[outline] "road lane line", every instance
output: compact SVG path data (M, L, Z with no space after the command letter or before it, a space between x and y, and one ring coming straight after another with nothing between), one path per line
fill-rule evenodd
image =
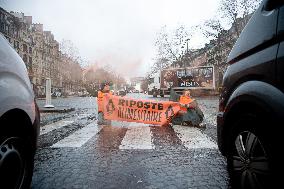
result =
M66 126L71 124L78 120L83 119L90 116L92 114L80 114L73 120L70 119L72 118L68 118L61 120L60 120L56 122L40 127L40 135L43 135L57 129L59 129Z
M83 119L88 117L93 114L88 113L85 113L83 114L79 114L77 118L78 119Z
M135 127L149 127L149 124L140 123L134 122L118 121L116 121L112 120L111 123L112 126L117 127L115 126L120 127L128 127L126 128Z
M61 120L47 125L40 127L40 135L42 135L52 131L63 127L69 125L73 123L74 121L69 119L67 120L66 118L65 120Z
M128 129L119 147L119 149L123 150L134 149L155 149L155 147L152 140L152 136L151 132L150 127L140 126L136 126L138 127L128 127Z
M202 133L198 128L175 125L174 124L173 128L179 138L182 142L184 146L188 149L193 149L204 148L215 149L217 148L217 144L205 134Z
M52 148L56 148L73 147L79 147L83 146L86 142L98 133L101 129L101 127L98 127L97 123L96 122L92 122L94 123L91 123L81 129L77 131L65 138L59 141L51 146Z

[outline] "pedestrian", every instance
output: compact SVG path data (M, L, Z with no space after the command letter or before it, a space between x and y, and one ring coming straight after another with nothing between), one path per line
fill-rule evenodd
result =
M178 101L180 105L180 110L174 118L173 117L172 123L178 125L182 125L198 127L205 127L205 124L202 123L204 117L203 113L199 107L197 101L190 96L190 90L186 89L187 90L184 90L182 95L179 97Z
M108 82L103 82L102 84L101 82L100 91L99 89L97 98L98 110L98 124L103 125L111 124L110 123L110 121L105 120L104 117L104 105L103 103L104 97L107 93L109 95L113 95L113 94L110 90L110 83Z

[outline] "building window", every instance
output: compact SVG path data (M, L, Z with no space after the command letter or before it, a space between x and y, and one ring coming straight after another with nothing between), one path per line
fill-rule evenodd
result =
M27 45L25 44L23 44L23 52L28 52L27 47Z
M14 48L17 49L17 44L18 44L16 40L14 40Z
M18 31L14 30L14 34L13 34L16 39L17 36L17 32Z
M32 51L32 48L30 46L29 48L29 52L31 55Z
M26 64L27 62L27 55L25 53L23 56L23 60Z
M4 31L4 23L1 23L1 31L5 32Z
M9 37L7 37L7 39L9 42L10 44L11 42L11 38Z

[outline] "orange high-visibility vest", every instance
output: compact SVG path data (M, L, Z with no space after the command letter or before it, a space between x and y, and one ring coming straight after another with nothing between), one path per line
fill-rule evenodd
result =
M107 93L103 93L102 91L98 91L97 104L98 102L98 112L103 112L103 99L105 94L113 95L112 94L112 92L111 91Z
M183 105L187 105L194 101L194 99L193 99L188 96L180 96L180 98L179 103ZM187 111L187 108L185 107L180 107L180 110L185 111Z

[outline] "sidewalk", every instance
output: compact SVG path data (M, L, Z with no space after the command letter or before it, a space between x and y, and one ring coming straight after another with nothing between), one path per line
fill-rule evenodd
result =
M47 108L43 107L45 106L45 98L37 98L36 101L37 99L37 104L39 108L39 111L42 113L67 113L75 110L75 108L74 107L70 107L69 105L57 103L54 104L54 101L53 102L52 104L56 107L52 108ZM52 100L55 100L55 99L60 101L62 99L60 98L52 98Z

